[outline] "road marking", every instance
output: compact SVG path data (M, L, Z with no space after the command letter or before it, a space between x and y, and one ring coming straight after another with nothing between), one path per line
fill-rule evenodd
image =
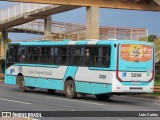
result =
M24 102L13 100L8 99L0 98L0 100L2 100L6 101L19 103L26 104L32 104L30 103Z
M62 98L51 97L47 97L45 98L50 98L59 100L63 100L67 101L76 102L89 104L100 105L106 105L104 104L97 103L91 102L81 101L77 100L73 100Z

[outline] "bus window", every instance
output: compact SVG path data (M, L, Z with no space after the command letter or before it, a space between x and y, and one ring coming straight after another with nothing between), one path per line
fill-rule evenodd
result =
M17 62L17 56L18 46L9 46L9 53L7 58L8 58L7 62L8 60L8 63L13 63Z
M45 64L49 64L50 62L51 52L51 48L49 47L42 47L41 56L41 63Z
M110 46L105 46L107 47L103 47L102 58L102 67L110 67L110 61L111 57L110 59L111 52L111 50Z
M27 61L27 48L25 47L20 47L18 53L18 62L21 63L26 63Z
M65 65L67 65L67 47L55 47L55 64L60 65L60 64Z
M50 57L49 64L54 64L54 59L55 53L54 48L50 48Z
M102 48L96 47L86 47L85 50L85 65L88 66L97 66L101 64L102 63L98 63L100 62L100 57L99 50Z
M30 47L29 50L29 63L40 63L40 62L41 48L39 47Z
M84 48L78 47L70 47L69 50L69 65L83 65L83 58L84 52Z

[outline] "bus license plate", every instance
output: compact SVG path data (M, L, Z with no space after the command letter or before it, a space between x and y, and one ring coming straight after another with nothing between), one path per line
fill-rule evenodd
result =
M132 84L139 84L139 81L132 81Z

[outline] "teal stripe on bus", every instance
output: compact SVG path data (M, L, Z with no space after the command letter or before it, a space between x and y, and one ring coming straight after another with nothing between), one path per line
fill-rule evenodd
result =
M25 64L21 63L17 63L12 66L22 66L35 67L42 67L53 68L57 68L61 65L55 65L41 64Z

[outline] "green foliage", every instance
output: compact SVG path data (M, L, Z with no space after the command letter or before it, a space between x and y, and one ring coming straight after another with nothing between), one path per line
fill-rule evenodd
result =
M2 34L0 32L0 44L2 40ZM13 41L9 38L8 39L8 43L11 42Z
M155 77L156 81L155 79L155 85L160 85L160 79L158 81ZM160 76L158 77L160 78Z
M152 34L147 37L145 37L138 39L141 41L147 41L148 38L148 42L153 42L158 39L156 35Z
M152 34L148 36L148 42L154 42L157 38L157 36L153 34Z

